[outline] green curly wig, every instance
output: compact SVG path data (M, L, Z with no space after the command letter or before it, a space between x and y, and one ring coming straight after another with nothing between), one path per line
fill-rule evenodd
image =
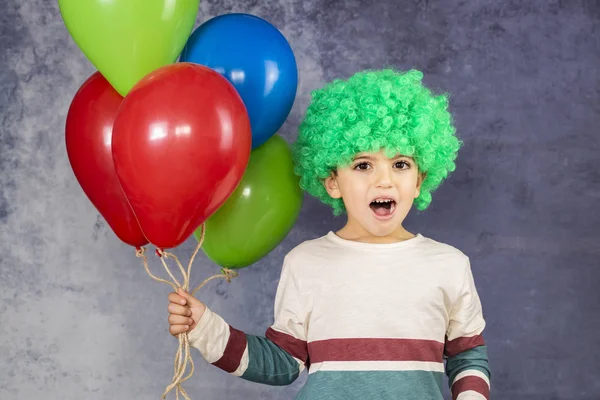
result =
M297 141L292 146L296 173L300 178L300 187L332 207L336 216L345 212L343 200L330 197L324 186L324 179L330 176L332 172L351 163L356 154L363 152L376 152L384 149L387 156L392 157L399 153L414 158L421 173L426 173L419 196L413 201L417 209L425 210L432 202L432 193L455 168L455 160L462 143L455 135L452 116L448 111L448 94L434 95L422 83L423 73L417 70L399 72L392 69L376 71L362 71L345 80L335 80L321 89L312 92L312 99L299 130Z

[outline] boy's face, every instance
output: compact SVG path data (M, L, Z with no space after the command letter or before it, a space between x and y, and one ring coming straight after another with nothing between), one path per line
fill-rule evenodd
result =
M361 232L355 232L360 235L368 234L379 237L391 235L399 230L403 230L402 223L410 210L415 198L419 196L423 175L419 173L417 165L412 158L400 155L391 159L386 156L384 151L374 153L364 153L358 154L350 165L338 169L336 173L325 180L325 187L332 198L342 198L348 214L348 225Z

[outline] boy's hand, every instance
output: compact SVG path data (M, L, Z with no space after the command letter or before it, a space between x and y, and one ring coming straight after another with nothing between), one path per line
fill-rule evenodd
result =
M206 308L206 306L198 300L180 288L179 288L177 292L170 293L168 297L169 301L168 310L170 312L168 319L170 326L169 331L174 337L181 333L193 330L198 323Z

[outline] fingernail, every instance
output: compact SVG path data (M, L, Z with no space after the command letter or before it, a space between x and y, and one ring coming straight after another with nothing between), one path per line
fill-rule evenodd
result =
M189 327L190 326L186 325L184 326L187 331L189 328Z
M181 300L180 302L183 306L184 304L185 306L186 302L185 300Z

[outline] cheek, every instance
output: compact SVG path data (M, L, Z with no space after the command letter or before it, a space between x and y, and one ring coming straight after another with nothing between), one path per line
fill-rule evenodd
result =
M402 194L405 195L411 195L411 196L417 191L418 181L417 177L412 177L412 176L408 179L403 179L397 186Z
M343 199L347 209L352 210L356 210L364 205L367 191L367 188L355 183L356 184L351 185L347 185L343 187L341 191Z

